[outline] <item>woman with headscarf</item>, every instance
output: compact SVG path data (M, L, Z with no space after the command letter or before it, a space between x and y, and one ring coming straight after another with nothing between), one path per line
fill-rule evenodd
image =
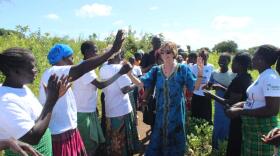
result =
M77 111L75 98L71 88L66 92L66 94L59 99L53 113L50 123L49 127L52 135L52 139L53 151L54 156L69 155L87 155L84 145L77 128ZM123 35L123 31L119 30L117 34L112 48L107 52L99 56L88 59L77 65L73 65L73 51L68 45L62 44L57 44L52 47L48 55L49 62L52 66L44 72L41 79L40 88L40 101L43 103L45 100L45 95L44 86L47 82L46 81L50 76L50 75L56 73L59 77L62 75L68 75L71 77L71 81L74 81L90 71L96 68L103 63L113 54L118 52L121 47L124 40Z

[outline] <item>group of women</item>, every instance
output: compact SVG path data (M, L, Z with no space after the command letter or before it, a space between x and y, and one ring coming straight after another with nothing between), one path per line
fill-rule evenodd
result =
M280 96L280 78L277 72L280 72L280 63L276 64L276 71L271 67L278 61L280 55L279 49L270 45L259 46L252 59L252 67L259 71L259 76L251 85L252 79L248 71L251 66L251 59L248 53L239 53L235 55L232 64L232 70L237 76L215 73L211 79L212 66L207 63L208 53L204 50L200 52L197 63L191 67L183 63L179 63L175 61L178 53L176 44L171 42L164 42L156 52L163 64L152 67L149 71L139 78L132 74L130 65L121 63L122 57L119 52L124 40L123 31L119 30L112 48L98 57L97 48L93 42L87 41L82 44L81 49L84 59L77 65L73 65L73 50L66 44L55 44L48 53L48 61L52 66L44 72L41 79L39 101L26 85L32 83L36 75L35 59L31 51L23 48L9 48L0 54L0 71L5 75L5 79L0 88L0 139L8 139L12 137L30 144L43 155L65 156L70 155L76 156L89 155L95 155L98 144L106 142L107 148L107 155L132 155L137 145L137 131L133 123L134 115L128 93L138 86L147 89L155 87L156 99L156 116L150 142L144 154L154 156L158 155L167 156L173 155L182 156L186 153L186 132L185 88L195 94L192 100L192 112L195 117L201 116L211 122L211 108L209 102L209 97L220 103L215 107L223 107L217 111L222 111L230 117L227 155L272 155L274 151L273 146L263 143L260 135L266 134L278 125L277 118ZM105 95L106 132L104 136L98 120L96 111L97 99L97 88L102 89ZM225 92L224 97L217 96L206 90L210 78L212 87L222 88ZM223 66L228 65L228 56L224 56L219 59L220 73L225 73L229 70ZM270 143L271 137L278 134L276 129L263 139ZM224 85L216 85L217 81L225 78L230 78ZM98 80L94 69L101 66L99 75L102 81ZM14 155L13 151L7 150L5 155Z
M225 94L223 97L217 96L206 90L203 90L205 94L213 98L223 106L225 113L230 119L229 134L228 138L227 155L237 156L238 155L250 156L257 155L261 156L277 154L279 152L275 150L273 146L267 144L262 140L261 136L269 133L269 131L278 126L277 116L279 109L280 92L279 61L280 52L279 49L271 45L261 45L255 52L252 59L248 53L238 53L234 58L232 64L232 71L237 74L227 88L223 86L221 87L225 90ZM248 71L251 67L259 72L259 75L253 83L252 78ZM272 67L277 61L276 69L275 71Z

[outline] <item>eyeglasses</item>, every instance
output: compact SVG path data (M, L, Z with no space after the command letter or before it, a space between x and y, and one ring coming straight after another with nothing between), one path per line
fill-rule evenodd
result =
M166 54L172 54L172 52L170 51L164 50L166 51L161 51L160 53L161 55Z

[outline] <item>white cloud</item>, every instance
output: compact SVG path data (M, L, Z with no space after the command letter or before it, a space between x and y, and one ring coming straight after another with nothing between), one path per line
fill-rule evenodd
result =
M250 17L245 16L241 17L225 16L216 16L212 22L212 27L217 30L230 30L241 29L246 27L252 22L252 18Z
M190 45L193 50L203 47L206 47L213 48L215 44L219 43L220 42L228 40L232 40L236 42L238 44L238 48L241 49L246 49L251 47L258 46L264 44L271 44L280 47L280 43L278 37L279 35L280 37L280 30L275 27L276 28L262 29L252 29L249 31L227 31L222 33L215 31L211 32L207 32L200 29L195 28L187 28L183 30L175 31L167 31L163 32L163 34L168 41L172 41L180 45L181 45L182 48L186 49L186 45Z
M51 20L58 20L59 18L59 16L53 13L46 15L45 17Z
M198 48L203 46L205 42L206 38L203 34L201 30L199 29L188 28L180 31L167 31L163 32L163 36L164 35L166 40L174 42L180 45L181 45L182 48L186 48L186 44L191 45L191 47L193 47Z
M159 9L159 7L157 6L153 6L149 8L149 10L154 11Z
M114 22L113 21L113 25L121 25L125 22L122 20L118 20Z
M83 17L87 17L92 18L96 16L109 16L111 14L112 8L112 7L107 5L95 3L91 4L87 4L81 7L80 9L76 10L76 16Z

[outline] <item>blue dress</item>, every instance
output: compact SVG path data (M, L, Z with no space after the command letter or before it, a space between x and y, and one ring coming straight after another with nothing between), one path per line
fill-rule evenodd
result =
M162 70L162 66L155 66L147 73L140 79L144 84L145 88L153 87L153 83L156 76L156 115L154 127L153 131L151 135L151 139L147 149L145 153L146 156L171 156L169 155L183 156L186 150L186 144L185 117L185 101L183 89L185 85L189 90L193 90L196 79L195 75L191 71L187 65L183 64L177 64L176 69L170 77L166 78Z
M212 146L214 149L218 149L219 141L223 141L227 140L229 132L229 128L230 120L225 114L224 110L224 106L219 103L220 102L215 101L214 125L212 137ZM213 84L217 84L216 83L223 85L224 87L228 87L233 79L233 78L237 75L229 71L222 73L218 71L214 71L211 76L209 82ZM220 97L224 97L224 94L226 92L220 89L219 89L217 90L216 91L216 95Z

